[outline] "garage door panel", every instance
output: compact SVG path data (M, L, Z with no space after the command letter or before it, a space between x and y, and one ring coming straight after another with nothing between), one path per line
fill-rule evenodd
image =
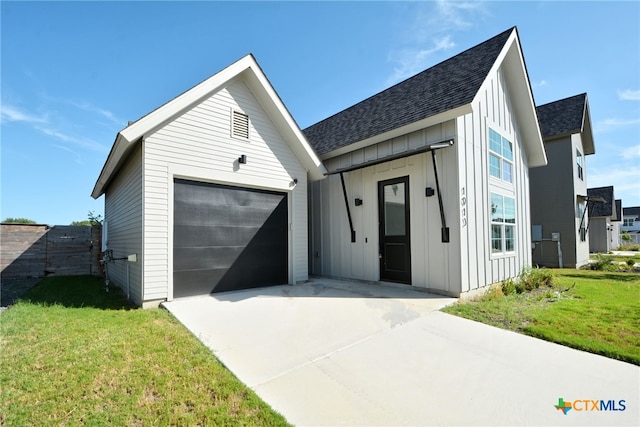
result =
M174 187L174 296L177 297L287 283L288 273L288 216L287 195L283 193L180 180L176 180Z

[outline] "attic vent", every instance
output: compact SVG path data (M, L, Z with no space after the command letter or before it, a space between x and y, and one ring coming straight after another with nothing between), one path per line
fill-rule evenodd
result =
M248 115L238 111L232 111L232 136L235 137L245 139L249 139L249 120Z

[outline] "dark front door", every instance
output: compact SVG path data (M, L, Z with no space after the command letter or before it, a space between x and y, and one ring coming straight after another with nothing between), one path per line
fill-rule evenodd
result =
M411 284L411 275L409 209L409 176L379 182L379 208L380 262L380 280L384 280Z
M287 194L283 193L175 179L174 189L174 234L173 263L174 297L180 297L274 285L286 284L288 280L288 217Z

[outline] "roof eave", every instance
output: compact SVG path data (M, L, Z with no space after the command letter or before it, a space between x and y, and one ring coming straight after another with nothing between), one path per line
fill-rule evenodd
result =
M320 160L325 160L379 143L388 140L438 124L448 121L472 112L471 104L464 104L462 106L440 113L392 130L353 143L320 155Z

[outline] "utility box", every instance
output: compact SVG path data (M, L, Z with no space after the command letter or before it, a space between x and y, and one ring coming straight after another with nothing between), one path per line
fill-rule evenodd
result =
M542 225L532 225L532 241L534 242L538 242L542 241Z
M554 232L552 233L551 234L551 239L556 242L560 241L560 233L558 232Z

